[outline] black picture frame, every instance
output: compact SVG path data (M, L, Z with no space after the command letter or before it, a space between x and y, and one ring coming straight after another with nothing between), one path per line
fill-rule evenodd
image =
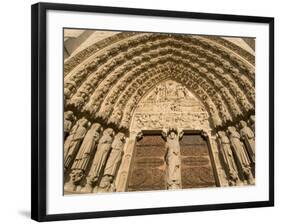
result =
M32 87L31 96L32 94L31 117L32 137L31 141L32 145L32 152L31 159L32 163L31 170L32 177L31 184L31 193L32 197L31 204L31 218L38 221L70 220L79 219L107 217L125 216L155 214L215 210L245 208L263 207L274 206L274 18L268 17L261 17L234 15L217 14L176 11L169 11L145 9L110 7L68 4L42 3L32 4L32 16L31 21L32 29L31 33L32 37L31 57L32 61L32 81L31 85ZM236 203L215 204L188 206L166 207L138 209L91 212L60 214L54 214L50 215L46 214L46 146L47 142L46 133L47 126L46 83L46 43L47 39L46 22L46 14L48 10L58 10L78 12L89 12L149 16L177 18L203 19L208 20L243 22L249 22L269 24L269 122L269 200L263 201Z

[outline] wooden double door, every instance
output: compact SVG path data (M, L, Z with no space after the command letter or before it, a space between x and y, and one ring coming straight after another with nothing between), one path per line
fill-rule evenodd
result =
M166 163L164 158L165 156L165 142L161 135L162 134L147 134L140 140L136 142L130 172L127 188L127 191L141 191L162 190L167 189L166 182ZM207 140L199 134L184 134L183 138L180 140L181 156L181 169L182 189L191 188L212 187L216 186L216 182L214 172L214 165L211 159Z

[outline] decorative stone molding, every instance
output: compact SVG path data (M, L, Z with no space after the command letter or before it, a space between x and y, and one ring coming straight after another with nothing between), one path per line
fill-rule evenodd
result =
M156 46L152 45L151 56L148 55L148 58L159 56L159 54L167 54L175 52L176 56L179 52L183 52L185 58L190 56L192 60L196 60L197 58L201 58L198 54L194 54L192 51L204 53L206 51L201 61L209 58L209 60L215 60L214 67L218 66L222 66L229 70L232 75L239 81L241 75L236 74L237 70L233 69L233 66L223 58L218 58L216 54L210 52L210 49L206 50L199 46L192 47L190 43L188 45L183 41L180 42L177 40L164 39L162 36L162 38ZM99 65L99 70L90 76L94 76L95 81L91 78L88 78L90 85L92 85L92 91L94 88L93 83L97 84L96 80L103 76L107 74L111 74L115 70L114 67L120 67L121 66L125 68L120 71L127 71L129 69L138 65L142 59L147 60L145 57L141 56L139 60L134 60L134 58L130 58L131 60L125 65L121 65L118 63L111 63L111 60L108 61L108 66L103 67L103 65ZM78 80L84 77L85 72L81 72L79 76L78 72L77 75L72 77L77 83L82 83ZM126 54L130 54L134 52L126 52L125 55L120 54L119 58L126 59ZM136 50L135 54L132 54L136 57L140 57L138 51ZM251 85L246 79L246 82L243 82L243 85ZM174 45L179 46L183 47L178 50L174 47ZM143 48L147 50L147 45L143 44ZM81 87L83 92L86 87ZM234 55L230 58L234 58L238 60ZM161 45L162 41L167 41ZM178 41L178 45L174 43ZM224 70L216 70L219 72ZM71 80L71 77L67 79L67 80ZM142 49L142 47L137 48L137 49L141 48L139 51ZM238 70L239 73L243 70ZM168 46L165 48L165 44ZM186 48L182 48L186 45ZM143 52L142 56L146 52ZM196 66L196 64L192 63ZM158 51L157 46L159 49ZM100 63L95 63L98 64ZM87 81L85 84L86 85Z

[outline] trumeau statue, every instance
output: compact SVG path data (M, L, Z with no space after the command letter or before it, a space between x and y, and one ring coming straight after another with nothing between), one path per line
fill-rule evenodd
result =
M180 148L179 141L182 136L183 136L183 132L176 129L171 128L167 131L163 130L162 134L166 141L166 147L165 145L166 150L165 159L167 166L167 189L181 189L181 167Z
M75 159L73 164L72 169L81 169L85 171L89 162L91 154L92 154L97 144L100 137L100 133L102 130L102 128L100 124L96 123L94 123L88 131L82 143L78 153Z
M241 138L245 144L245 145L253 163L255 163L255 137L253 131L248 127L246 122L244 121L240 121L240 132Z
M232 151L230 146L230 142L224 131L219 131L218 133L220 145L221 145L221 154L222 156L227 169L227 171L229 178L229 183L231 186L236 185L237 185L238 178L238 174L237 174L235 162L234 160Z
M70 132L75 119L75 117L72 111L66 111L68 112L64 112L64 139L65 141L68 136Z
M113 142L114 133L113 129L109 128L107 128L103 133L102 137L100 138L99 143L97 147L96 153L94 157L93 163L89 174L90 178L88 178L86 187L84 188L87 193L88 189L92 188L97 185L97 181L98 182L101 175L101 171L104 166L106 162L106 160L110 151L112 142Z
M240 136L238 132L236 131L235 127L230 126L228 129L229 138L232 146L234 150L233 151L237 158L237 164L241 170L246 179L249 184L253 184L254 182L253 177L251 172L251 168L250 164L251 164L250 160L241 141L240 140Z
M81 118L81 119L77 121L77 122L73 127L68 137L65 142L64 147L64 164L65 172L67 168L68 169L76 155L82 141L87 131L89 124L88 120L85 118Z
M113 181L117 173L118 168L122 159L123 153L123 149L125 142L125 136L123 133L119 132L115 137L111 147L112 149L109 156L105 167L103 176L101 182L99 186L99 192L112 191L114 191L115 187Z

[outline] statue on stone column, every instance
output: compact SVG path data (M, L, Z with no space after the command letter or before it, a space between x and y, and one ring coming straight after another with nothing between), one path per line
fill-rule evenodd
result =
M115 136L115 137L111 147L112 148L105 167L103 176L101 182L99 186L99 192L111 192L115 190L116 188L114 185L113 181L117 173L118 168L122 159L123 153L123 149L125 142L125 134L120 132Z
M75 119L74 115L72 111L66 111L68 112L64 112L64 142L68 136L70 132Z
M237 164L239 167L239 168L249 184L254 184L254 180L253 176L251 172L251 168L250 164L251 164L250 160L246 152L242 142L240 140L240 136L238 132L236 131L235 127L231 126L229 127L228 128L228 133L231 144L233 148L233 152L235 155L237 159Z
M102 129L101 125L98 123L94 123L90 128L87 133L82 143L78 153L75 159L73 164L72 169L81 169L85 171L89 162L90 158L90 157L93 153L97 145Z
M77 121L77 122L73 127L68 137L65 142L64 147L64 170L66 171L70 166L77 153L81 143L86 133L89 126L89 123L87 119L85 118L81 118L81 119Z
M249 154L253 164L254 162L255 164L255 137L253 131L248 127L246 122L244 121L240 121L240 135L242 140L245 144L247 150Z
M166 150L165 159L167 166L167 188L170 189L181 189L181 167L180 148L179 141L182 136L183 136L183 132L182 131L180 132L176 129L170 128L167 132L163 131L162 134L166 141L166 147L165 145Z
M230 146L230 142L224 131L219 131L218 133L220 145L221 147L221 151L220 151L225 164L227 169L227 173L229 177L229 184L230 186L234 186L237 185L238 179L238 174L236 170L236 167L232 151Z
M111 149L111 145L113 141L114 133L113 129L109 128L105 129L107 130L104 130L103 134L99 141L96 152L90 172L89 177L87 181L86 187L81 191L89 192L87 191L94 188L97 184L101 175L102 168L103 168L106 162L109 153Z

